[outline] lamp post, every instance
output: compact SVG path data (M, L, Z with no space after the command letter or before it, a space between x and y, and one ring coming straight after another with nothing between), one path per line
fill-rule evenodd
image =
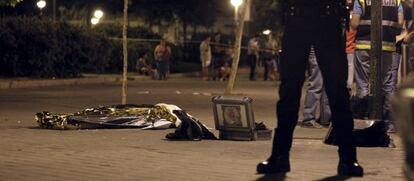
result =
M43 8L47 7L46 6L46 1L44 0L39 0L36 4L37 6L40 10L40 15L44 14L43 13L43 10L42 12Z
M54 0L52 1L53 11L53 20L55 23L56 19L56 0Z
M235 7L235 9L236 35L234 49L234 57L232 65L232 70L225 92L225 94L232 94L233 89L237 73L239 61L240 59L240 52L242 40L243 31L244 23L244 19L246 12L247 6L245 5L241 6L244 3L248 5L250 2L250 0L230 0L231 4ZM240 7L241 5L240 13L238 12L239 8L239 5ZM240 14L241 18L238 18Z

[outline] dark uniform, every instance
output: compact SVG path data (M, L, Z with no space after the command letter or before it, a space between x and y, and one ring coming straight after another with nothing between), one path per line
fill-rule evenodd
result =
M293 133L295 127L297 123L300 104L301 92L305 77L305 72L311 46L313 46L323 78L325 87L332 113L332 124L337 134L338 146L338 152L340 160L338 167L338 174L353 176L363 176L363 169L357 162L355 141L352 133L353 127L353 120L350 108L349 93L347 89L347 60L345 50L345 39L343 27L344 11L344 6L345 0L285 0L283 5L285 16L285 28L282 43L282 55L280 63L280 75L281 83L279 93L280 99L277 104L277 113L278 123L273 141L273 146L271 155L267 161L260 163L257 167L258 173L277 173L290 171L289 153L292 145Z

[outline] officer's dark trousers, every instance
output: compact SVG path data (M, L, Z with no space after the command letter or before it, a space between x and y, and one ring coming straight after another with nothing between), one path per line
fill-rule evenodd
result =
M281 83L279 93L280 100L277 103L277 126L273 143L272 155L270 159L281 156L289 156L289 152L291 148L294 129L297 123L301 96L301 92L305 76L305 71L311 46L314 47L317 60L322 76L332 113L332 123L337 135L337 139L339 146L338 152L341 160L354 161L356 158L356 151L354 138L352 133L353 127L353 119L350 109L349 94L347 88L347 60L345 50L345 45L340 22L337 17L305 17L291 16L287 18L282 45L282 56L280 62L280 73Z

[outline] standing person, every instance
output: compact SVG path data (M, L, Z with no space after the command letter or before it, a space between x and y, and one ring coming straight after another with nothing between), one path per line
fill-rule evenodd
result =
M346 32L346 51L348 63L348 73L347 86L349 91L351 91L354 80L354 69L355 53L356 45L355 41L357 30L351 27L350 26ZM349 8L353 7L353 0L347 0L347 4ZM352 18L352 10L351 13L351 20Z
M248 45L248 62L250 67L250 71L249 78L251 80L256 80L255 77L257 62L258 58L259 48L258 35L255 35L249 40Z
M394 76L398 75L394 71L398 71L399 59L395 58L394 54L396 49L395 45L396 41L396 36L400 34L404 19L403 10L402 6L399 0L383 0L382 7L383 14L382 27L383 31L382 36L382 69L379 73L383 77L382 90L382 96L384 96L384 100L382 116L381 120L383 120L387 123L389 128L391 129L394 127L390 121L390 101L391 95L394 91L396 82ZM370 37L371 21L371 1L365 0L355 0L353 10L351 25L352 28L357 29L355 59L355 80L357 88L356 93L357 98L361 100L362 104L367 104L369 93L370 63L371 35Z
M289 159L293 138L293 132L298 120L298 113L300 104L301 92L305 77L305 73L310 47L314 48L317 61L321 71L330 105L332 113L332 125L336 132L338 147L339 163L337 169L337 173L341 175L354 176L363 176L363 168L358 164L356 147L353 133L353 120L350 108L349 93L346 86L347 72L347 62L345 50L345 39L342 24L343 19L349 17L345 12L342 4L338 1L304 0L294 0L290 1L282 1L283 12L285 12L285 22L286 22L282 44L282 53L280 63L280 76L281 82L279 92L280 99L277 103L277 127L274 134L272 151L270 156L266 161L262 162L257 165L257 172L262 174L290 172L290 163Z
M167 45L165 40L161 40L159 45L157 45L154 51L154 56L156 63L157 68L159 77L157 78L160 80L166 80L167 78L167 73L169 70L169 64L172 52L171 53L171 48Z
M222 33L218 32L214 35L214 41L210 44L212 44L212 63L211 67L213 76L213 80L220 79L218 78L219 74L219 68L223 65L225 50L222 43L221 34Z
M264 44L264 50L262 50L262 52L261 56L263 61L264 67L264 78L263 76L264 81L267 81L269 78L269 76L271 80L274 80L276 75L276 59L277 43L275 39L273 39L273 37L271 33L268 36L267 34L267 39Z
M200 58L202 66L202 76L203 80L208 80L208 69L211 63L212 55L210 44L211 38L212 37L208 36L201 42L200 47Z

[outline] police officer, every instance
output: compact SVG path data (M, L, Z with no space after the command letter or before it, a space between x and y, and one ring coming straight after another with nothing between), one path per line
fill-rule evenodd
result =
M305 77L305 71L309 53L311 46L314 48L318 63L323 77L325 88L331 108L332 114L331 118L333 127L336 131L338 144L339 163L337 169L338 174L350 176L363 176L363 169L358 163L354 136L352 135L353 125L353 121L352 114L350 110L349 93L347 89L347 62L345 50L345 43L343 25L342 24L344 17L350 17L345 12L344 8L345 0L287 0L282 2L286 18L282 47L282 55L280 63L280 75L281 83L279 91L279 95L280 99L277 104L277 116L278 120L273 141L273 148L270 156L266 161L262 162L257 165L257 172L264 174L290 172L290 167L289 154L291 149L294 129L297 123L302 88Z
M395 89L396 79L399 63L399 57L395 57L396 46L395 48L396 36L400 34L404 19L403 8L401 4L401 0L383 0L382 7L383 14L382 23L382 56L383 58L381 74L384 78L382 89L385 100L384 103L382 120L386 121L389 125L391 131L393 126L390 122L390 98ZM351 25L355 29L357 29L356 42L355 77L357 88L356 96L363 101L368 101L367 97L369 93L370 57L371 41L370 31L371 25L371 0L355 0Z

